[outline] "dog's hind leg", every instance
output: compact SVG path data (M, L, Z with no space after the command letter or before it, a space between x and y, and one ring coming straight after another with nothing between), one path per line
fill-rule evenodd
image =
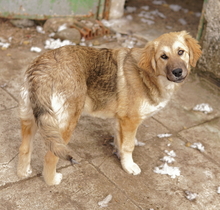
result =
M34 119L25 120L21 119L21 129L22 141L21 145L19 149L19 157L17 171L18 176L22 178L27 177L32 173L31 167L30 162L31 164L31 157L33 145L33 141L35 134L37 130L37 126L34 120Z
M49 151L48 151L45 157L44 164L43 174L45 182L49 185L57 185L61 182L62 178L62 174L57 172L56 171L56 166L59 159L53 152ZM78 112L78 113L71 116L70 114L69 119L65 124L65 126L64 127L62 122L59 129L59 131L61 136L63 140L63 143L67 145L71 137L72 133L74 130L79 118L81 111ZM56 147L56 146L57 145L53 146ZM53 149L56 150L56 148Z
M33 144L33 140L37 130L37 126L34 118L32 109L30 103L28 92L25 88L23 88L21 93L20 110L21 128L21 132L22 142L20 147L19 148L18 164L17 168L17 172L18 176L22 178L27 177L32 173L31 167L30 162L31 164L31 157Z

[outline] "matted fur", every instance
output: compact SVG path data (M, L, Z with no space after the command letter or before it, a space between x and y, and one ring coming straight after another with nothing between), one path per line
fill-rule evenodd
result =
M127 172L135 175L141 172L140 168L133 160L132 153L134 149L136 132L138 127L144 119L155 113L164 107L178 88L188 75L190 71L190 66L195 66L201 54L200 45L187 33L183 31L165 34L147 44L145 48L98 49L79 46L67 46L46 52L32 62L25 74L25 82L21 92L20 115L21 120L22 142L19 151L18 174L21 177L27 177L31 172L30 161L31 163L32 142L35 134L38 128L45 141L49 150L45 157L43 173L46 183L50 185L59 184L62 178L62 174L56 173L56 165L59 157L60 158L72 161L71 150L66 146L76 125L79 118L82 113L104 118L116 118L116 127L115 144L119 153L123 169Z

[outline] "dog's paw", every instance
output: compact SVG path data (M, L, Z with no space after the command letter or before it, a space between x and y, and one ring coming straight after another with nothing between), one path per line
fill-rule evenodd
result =
M56 173L53 180L50 185L59 185L61 182L62 178L62 174L60 173Z
M130 174L137 175L141 173L141 169L140 168L137 164L132 161L128 162L124 161L123 163L122 161L122 166L125 171Z
M26 168L18 167L17 172L18 177L22 178L26 178L30 176L32 174L32 170L30 165L29 164Z

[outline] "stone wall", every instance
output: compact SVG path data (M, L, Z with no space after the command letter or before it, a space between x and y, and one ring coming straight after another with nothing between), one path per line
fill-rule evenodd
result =
M204 28L201 35L202 35L201 38L200 42L202 46L203 50L203 54L198 63L197 68L199 74L211 80L217 84L219 87L220 85L220 0L205 0L204 3L204 9L203 7L204 13Z

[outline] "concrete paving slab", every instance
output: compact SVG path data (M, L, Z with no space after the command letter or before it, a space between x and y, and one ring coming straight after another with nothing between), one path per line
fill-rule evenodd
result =
M168 140L149 140L151 152L143 146L135 149L134 158L142 169L142 174L138 176L129 176L117 167L118 163L115 159L113 163L111 158L109 158L100 166L100 170L132 199L141 209L175 209L178 205L178 209L208 209L212 210L220 208L219 196L217 192L217 188L219 183L218 179L220 171L219 167L215 163L211 163L203 154L191 148L187 148L182 140L178 138L174 138L170 147L166 146ZM153 171L155 167L163 164L160 160L165 153L164 149L176 151L175 163L168 165L179 167L181 171L181 175L173 179L167 175L155 174ZM186 197L185 191L189 191L199 194L195 201L191 201L187 200ZM114 168L114 173L111 172L111 168Z
M0 97L2 100L0 102L0 112L1 110L10 109L18 106L18 102L3 89L1 87L0 92Z
M34 177L25 181L21 181L8 186L0 191L0 210L7 209L37 210L41 209L48 210L59 210L64 209L68 210L89 209L99 209L98 202L103 200L107 195L111 194L113 198L105 209L125 209L132 210L139 209L128 197L109 180L91 165L84 161L81 166L64 168L60 171L66 176L65 180L58 186L47 187L41 177Z
M220 119L218 118L198 126L180 132L180 134L184 139L192 144L195 143L201 142L205 149L204 154L205 155L207 156L220 167L219 159L220 155L220 149L219 151L220 145L220 140L219 142L220 136L220 129L219 131L220 123Z
M9 93L17 100L19 100L20 89L23 82L24 73L32 60L39 55L35 53L31 53L30 51L26 50L13 49L9 53L2 51L0 51L0 70L1 68L0 86L2 87Z

